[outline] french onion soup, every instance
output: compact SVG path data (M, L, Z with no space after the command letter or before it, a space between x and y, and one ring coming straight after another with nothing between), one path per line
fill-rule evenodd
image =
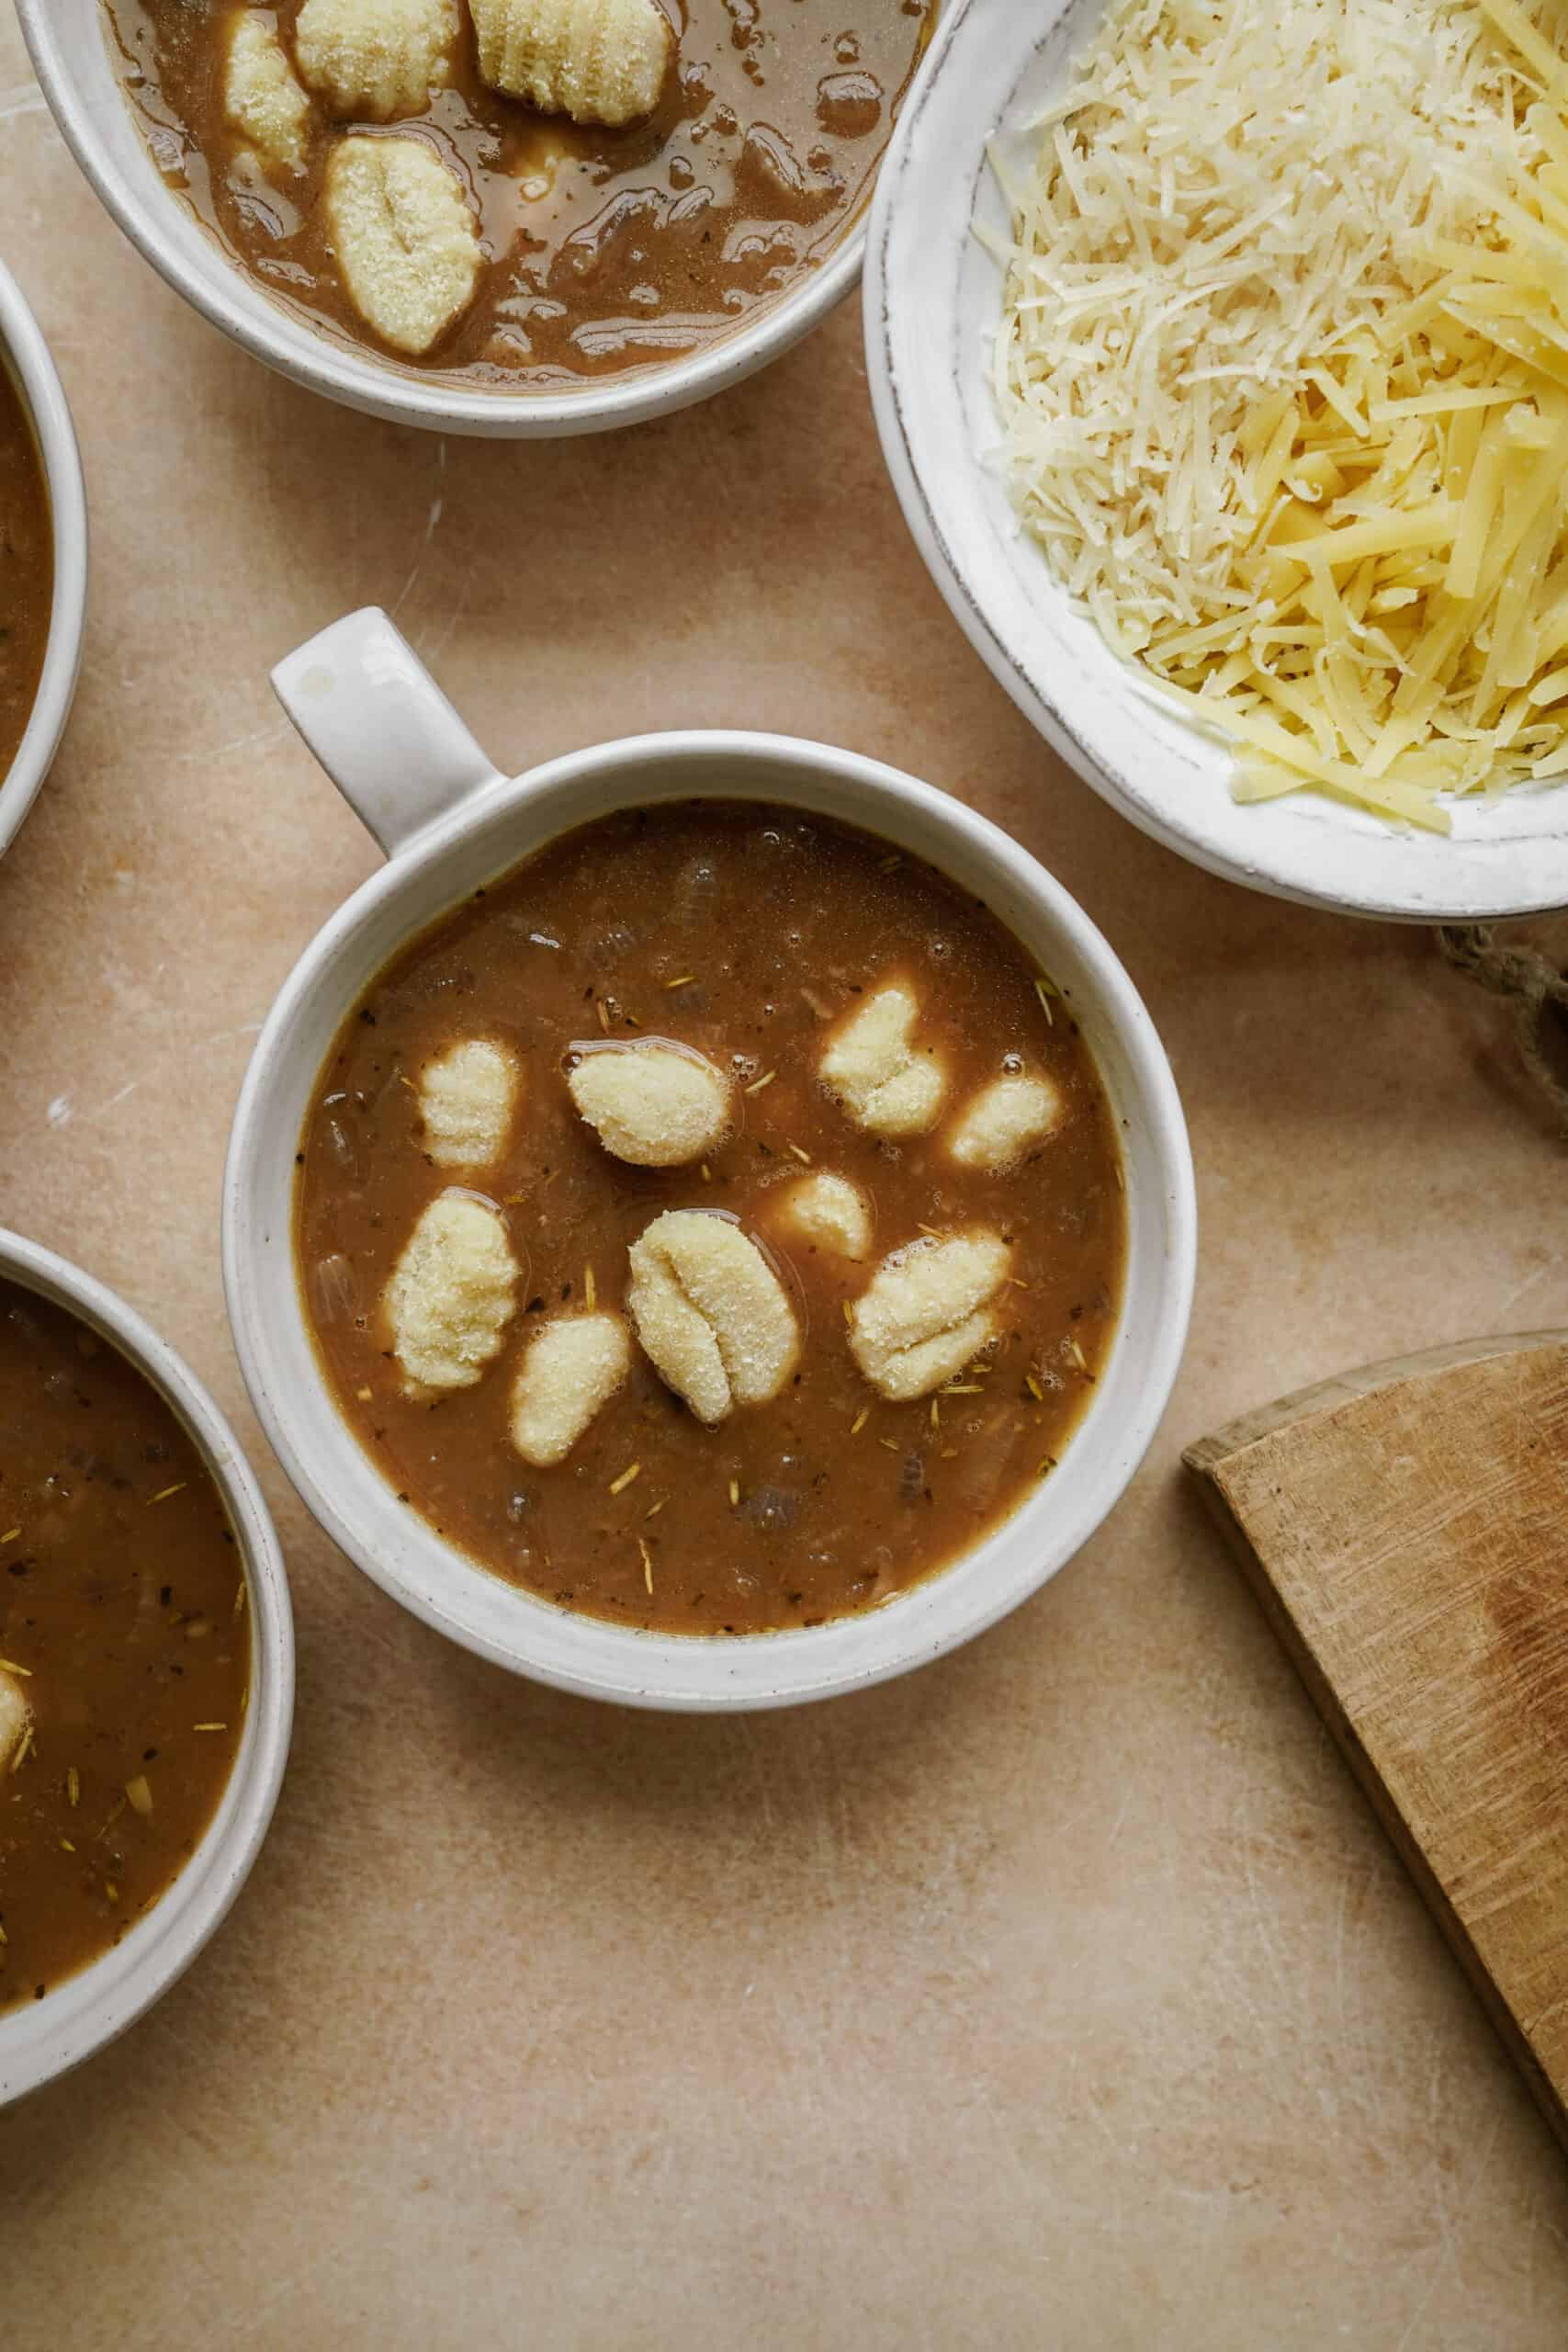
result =
M53 556L51 512L41 461L29 420L17 390L6 369L0 365L0 787L15 759L32 711L47 650L53 595Z
M620 812L562 836L448 913L379 975L342 1028L317 1083L297 1155L296 1243L304 1308L337 1408L403 1503L484 1567L547 1600L661 1634L745 1634L814 1624L882 1604L963 1554L1052 1476L1113 1342L1123 1276L1125 1211L1115 1121L1066 998L986 907L919 861L837 822L761 804L697 801Z
M166 1402L131 1363L68 1311L10 1282L0 1281L0 2009L37 1998L118 1941L167 1888L197 1847L223 1794L243 1729L249 1683L250 1634L243 1565L219 1495L196 1446Z
M508 389L546 389L690 355L769 305L822 263L863 203L900 101L929 36L936 0L279 0L276 6L164 0L107 0L123 80L159 166L239 263L283 302L381 353Z

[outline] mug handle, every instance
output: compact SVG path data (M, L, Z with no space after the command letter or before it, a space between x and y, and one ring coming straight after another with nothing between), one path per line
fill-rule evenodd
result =
M398 857L427 828L502 776L384 610L367 606L337 621L287 656L271 672L271 683L289 718L312 752L389 857Z

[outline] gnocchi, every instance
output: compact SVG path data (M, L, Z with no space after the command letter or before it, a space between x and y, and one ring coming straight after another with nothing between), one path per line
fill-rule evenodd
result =
M479 1170L497 1159L504 1150L515 1114L521 1082L516 1056L490 1040L463 1039L423 1067L418 1091L426 1154L439 1165Z
M683 1398L697 1418L711 1427L725 1419L735 1407L764 1404L777 1395L795 1368L800 1342L795 1314L782 1283L758 1246L728 1216L701 1211L671 1210L653 1220L629 1250L632 1278L626 1300L640 1343L665 1382Z
M0 1668L0 1770L6 1769L18 1747L30 1720L30 1709L18 1679Z
M456 0L305 0L295 27L296 56L302 78L339 119L387 122L423 110L433 93L451 81L452 53L461 29Z
M902 984L893 983L872 994L832 1036L818 1064L821 1080L858 1125L874 1134L894 1137L925 1132L934 1122L946 1090L945 1071L932 1052L918 1048L913 1040L919 1010L914 996Z
M626 1378L631 1365L631 1346L620 1317L603 1311L559 1317L546 1324L531 1340L513 1384L510 1433L515 1449L533 1467L550 1467L563 1461Z
M429 1204L421 1215L387 1283L383 1305L405 1394L427 1398L475 1385L498 1353L514 1308L518 1268L503 1217L492 1204L463 1190L448 1189Z
M344 290L367 326L388 345L416 357L428 351L466 310L477 288L482 254L477 229L460 183L452 169L420 137L350 135L338 141L328 163L322 203Z
M1057 1087L1039 1077L1009 1074L998 1078L969 1101L947 1138L948 1149L958 1164L996 1173L1017 1161L1032 1145L1047 1137L1060 1124L1066 1109Z
M657 104L674 47L671 23L655 0L470 0L481 75L496 91L526 100L545 113L564 114L578 123L619 127L650 114Z
M593 1048L584 1052L569 1075L568 1085L574 1104L610 1154L635 1166L672 1167L689 1163L717 1148L733 1121L732 1086L723 1074L700 1057L667 1045L652 1044Z
M234 12L223 60L223 101L226 119L265 161L298 169L305 161L311 107L269 17L247 7Z
M855 1362L867 1380L889 1401L901 1402L923 1396L960 1373L998 1332L993 1303L1007 1278L1012 1256L1008 1245L994 1232L979 1230L946 1238L923 1238L890 1254L850 1312L850 1344Z
M863 1193L849 1180L829 1170L818 1170L791 1185L784 1203L784 1217L795 1235L812 1247L853 1260L863 1259L870 1246L872 1228L871 1208Z

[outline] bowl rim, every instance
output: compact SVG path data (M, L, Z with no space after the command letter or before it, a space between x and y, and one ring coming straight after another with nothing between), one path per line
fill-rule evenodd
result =
M1032 660L1021 646L1014 612L1002 613L994 568L970 560L953 542L953 517L976 509L981 457L960 434L966 472L952 496L942 492L953 433L910 418L900 345L906 341L938 378L962 379L950 288L921 308L919 335L900 336L897 322L909 273L931 255L931 220L925 219L918 246L898 242L922 177L918 149L930 121L947 155L955 129L942 112L953 94L974 88L964 65L982 54L1008 77L1010 96L984 132L987 140L1002 133L1033 60L1077 17L1083 0L1055 0L1026 20L973 0L953 0L891 138L872 198L862 300L868 383L885 460L910 534L942 598L975 650L1041 735L1081 779L1145 834L1202 870L1285 901L1362 918L1435 924L1545 912L1568 904L1568 782L1560 786L1558 830L1439 837L1404 833L1316 795L1235 811L1248 822L1239 840L1204 811L1207 779L1189 779L1190 801L1156 782L1179 758L1172 743L1219 752L1124 663L1118 689L1145 702L1151 729L1135 774L1096 741L1095 729L1074 717L1072 686L1080 673L1060 647ZM961 157L942 182L953 212L964 206L956 249L965 246L987 159L978 132L971 169ZM1099 653L1102 649L1091 618L1075 607L1072 618Z
M1010 1612L1063 1567L1108 1516L1142 1462L1164 1414L1184 1351L1196 1271L1196 1192L1185 1120L1167 1053L1128 974L1089 916L1030 852L961 801L876 760L801 739L736 729L691 729L632 737L566 754L485 787L359 886L307 944L280 989L256 1043L234 1114L224 1178L222 1264L235 1347L255 1410L289 1477L334 1543L391 1598L446 1637L512 1671L581 1696L687 1713L760 1711L865 1689L960 1646ZM1072 1521L1041 1532L1028 1498L976 1547L910 1591L932 1591L995 1542L1030 1544L1030 1565L993 1577L952 1625L919 1635L896 1608L886 1612L886 1653L869 1665L834 1658L872 1619L855 1615L805 1631L709 1640L621 1628L521 1593L510 1639L501 1640L462 1617L461 1582L470 1576L510 1589L411 1513L408 1545L429 1571L423 1580L376 1544L338 1501L310 1457L332 1448L310 1406L280 1380L261 1301L280 1277L261 1254L270 1238L253 1198L263 1155L276 1143L271 1096L313 1086L318 1069L299 1072L305 1012L325 999L341 1019L354 1000L333 981L378 916L493 822L534 809L536 830L492 870L516 865L590 815L570 813L585 785L626 783L604 809L702 797L793 800L776 776L781 764L840 790L846 780L870 792L891 820L898 811L937 827L957 863L976 853L1021 891L1080 959L1133 1075L1127 1092L1146 1124L1156 1174L1141 1206L1146 1234L1160 1231L1160 1310L1135 1374L1136 1411L1100 1432L1106 1467ZM533 1611L572 1650L612 1653L615 1668L538 1657ZM464 884L397 924L405 944L464 897ZM291 1234L288 1240L288 1315L314 1350L299 1304ZM771 771L767 791L746 793L747 766ZM876 830L859 806L844 808L842 820ZM363 1452L333 1410L338 1442ZM746 1651L761 1663L742 1677L736 1664ZM397 944L377 951L378 967L397 956ZM942 868L943 856L926 844L918 851ZM680 782L659 791L659 767ZM1129 1264L1137 1234L1129 1214Z
M50 513L54 577L45 655L28 719L9 770L0 780L0 856L14 840L36 800L55 756L71 711L80 670L86 611L89 541L85 481L77 436L63 385L37 319L12 272L0 262L0 353L18 390L42 468Z
M265 308L254 315L231 295L228 279L245 273L200 223L218 266L209 277L195 267L164 228L163 212L181 200L147 163L162 192L155 205L144 202L106 152L81 89L83 58L60 27L55 0L16 0L24 39L45 99L76 162L118 228L171 288L252 356L308 390L384 421L479 437L524 439L564 437L631 425L706 400L750 377L798 343L856 286L863 263L871 198L886 149L842 238L821 265L770 306L696 354L580 390L506 394L400 372L395 362L338 347L326 334L299 322L258 288Z
M223 1793L198 1847L156 1903L118 1944L60 1982L42 2001L0 2012L0 2109L55 2079L96 2054L140 2018L181 1976L220 1927L242 1888L265 1838L287 1765L293 1714L295 1653L291 1603L282 1550L254 1474L210 1394L175 1351L116 1292L58 1252L0 1227L0 1277L35 1292L76 1316L130 1363L166 1401L197 1445L231 1521L247 1584L252 1637L252 1674L245 1730Z

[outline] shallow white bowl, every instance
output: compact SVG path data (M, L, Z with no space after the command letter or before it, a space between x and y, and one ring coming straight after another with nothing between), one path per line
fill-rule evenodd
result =
M274 682L295 721L390 857L322 930L285 984L259 1038L236 1111L223 1189L223 1266L236 1347L254 1403L287 1470L332 1537L387 1592L439 1631L503 1666L586 1696L690 1712L771 1707L863 1687L932 1658L995 1623L1059 1569L1105 1517L1141 1460L1164 1409L1183 1348L1195 1267L1195 1211L1188 1137L1169 1066L1146 1013L1113 952L1058 883L998 830L931 787L858 755L790 739L737 732L682 732L630 740L567 756L510 781L497 772L384 615L371 610L339 623L279 665ZM989 904L1069 995L1122 1125L1130 1240L1122 1324L1092 1403L1051 1479L962 1561L876 1611L809 1629L750 1637L667 1637L604 1623L518 1591L443 1539L397 1496L339 1415L321 1370L296 1281L292 1236L295 1151L321 1066L359 995L412 936L449 908L555 836L615 808L702 796L772 800L858 824L932 863Z
M735 385L778 356L810 331L857 282L864 254L865 221L860 215L830 258L774 305L701 353L617 379L596 380L567 392L510 394L443 380L318 333L274 300L237 265L158 173L118 82L107 43L100 0L16 0L34 67L55 119L96 193L125 233L171 286L246 351L301 385L374 416L453 434L516 439L556 437L595 432L669 413Z
M976 220L1005 238L1009 215L985 153L993 138L1021 175L1035 146L1024 125L1065 79L1069 62L1090 36L1106 0L960 0L937 34L883 165L871 216L864 292L869 379L885 454L911 532L956 619L996 676L1055 749L1134 824L1204 868L1276 896L1358 914L1424 922L1491 918L1568 904L1568 785L1512 792L1500 805L1455 804L1451 839L1399 831L1309 793L1251 808L1229 797L1230 752L1157 705L1050 575L1043 551L1020 534L999 475L987 459L1000 439L987 372L1000 307L1002 271L971 232Z
M90 2057L136 2020L176 1981L220 1924L243 1885L264 1840L286 1767L292 1718L295 1646L285 1568L272 1522L252 1472L209 1395L178 1356L116 1295L54 1252L0 1229L0 1275L71 1311L132 1363L162 1395L195 1442L218 1487L235 1536L248 1586L252 1680L244 1732L226 1791L199 1847L164 1894L115 1948L36 2001L0 2014L0 2107L33 2090Z
M0 778L0 854L5 852L26 818L51 767L70 712L79 672L86 605L88 536L82 464L70 409L54 364L31 311L10 272L0 265L0 356L19 389L34 431L44 470L51 516L54 573L51 621L46 656L29 720L8 774Z

